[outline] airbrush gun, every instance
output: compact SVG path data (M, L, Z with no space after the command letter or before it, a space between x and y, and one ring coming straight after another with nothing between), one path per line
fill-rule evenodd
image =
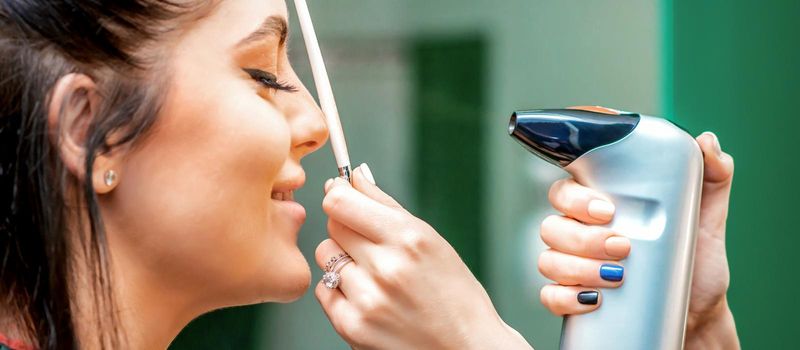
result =
M512 116L508 128L509 134L535 155L566 170L582 185L598 190L610 196L617 208L615 216L609 227L631 239L632 247L629 257L623 261L626 271L625 282L620 288L603 290L603 305L597 310L587 314L564 317L560 349L565 350L645 350L681 349L683 345L703 174L702 154L695 140L682 129L663 119L600 107L575 107L568 109L516 111Z

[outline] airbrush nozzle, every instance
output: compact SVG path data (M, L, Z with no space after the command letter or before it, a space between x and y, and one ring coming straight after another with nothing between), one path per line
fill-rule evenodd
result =
M609 113L602 113L595 110L571 109L550 109L517 111L512 114L508 128L509 134L527 149L538 156L556 165L563 167L569 165L572 161L591 150L621 139L631 132L637 125L640 117L636 114L620 112L608 109Z

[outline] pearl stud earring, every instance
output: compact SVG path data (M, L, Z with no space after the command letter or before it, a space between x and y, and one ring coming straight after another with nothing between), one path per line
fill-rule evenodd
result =
M117 179L117 175L115 171L113 170L107 170L104 175L104 181L105 185L110 187L111 186L115 183Z

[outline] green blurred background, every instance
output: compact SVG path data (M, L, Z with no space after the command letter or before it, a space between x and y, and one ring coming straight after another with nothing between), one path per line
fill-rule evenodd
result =
M557 349L561 320L548 314L538 303L538 288L547 282L536 272L535 258L544 245L537 238L539 221L551 211L546 202L547 187L566 174L529 155L506 135L507 118L513 109L597 104L671 118L697 134L709 129L717 133L724 149L735 157L737 166L728 227L728 252L733 276L729 297L744 348L777 349L792 348L786 341L798 328L798 275L790 258L800 246L800 234L791 221L800 193L791 181L800 178L797 156L800 111L791 106L800 99L800 32L795 24L800 16L800 1L688 0L616 0L596 1L574 0L370 0L308 1L327 63L354 162L368 162L381 186L448 238L487 288L502 316L538 349ZM218 311L195 320L174 342L172 349L218 348L223 349L348 349L331 328L310 290L300 301L286 305L262 305ZM309 261L313 261L314 247L326 237L325 217L320 208L323 180L335 175L335 165L329 148L307 158L308 185L297 196L310 212L299 243ZM298 26L292 22L291 56L296 70L312 90L313 83Z

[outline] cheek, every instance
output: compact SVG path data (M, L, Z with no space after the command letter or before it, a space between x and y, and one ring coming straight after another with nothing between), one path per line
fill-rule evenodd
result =
M176 283L195 284L210 276L215 276L215 283L222 286L227 283L218 276L226 276L229 283L239 283L253 277L271 259L294 253L294 236L273 231L280 226L271 214L272 206L270 195L275 178L287 160L290 149L289 130L284 118L246 84L217 85L205 89L175 87L152 130L127 159L121 174L119 187L114 191L116 227L128 233L123 237L136 237L127 244L140 261L152 263L166 280L179 278ZM167 268L163 263L166 259L170 262Z

